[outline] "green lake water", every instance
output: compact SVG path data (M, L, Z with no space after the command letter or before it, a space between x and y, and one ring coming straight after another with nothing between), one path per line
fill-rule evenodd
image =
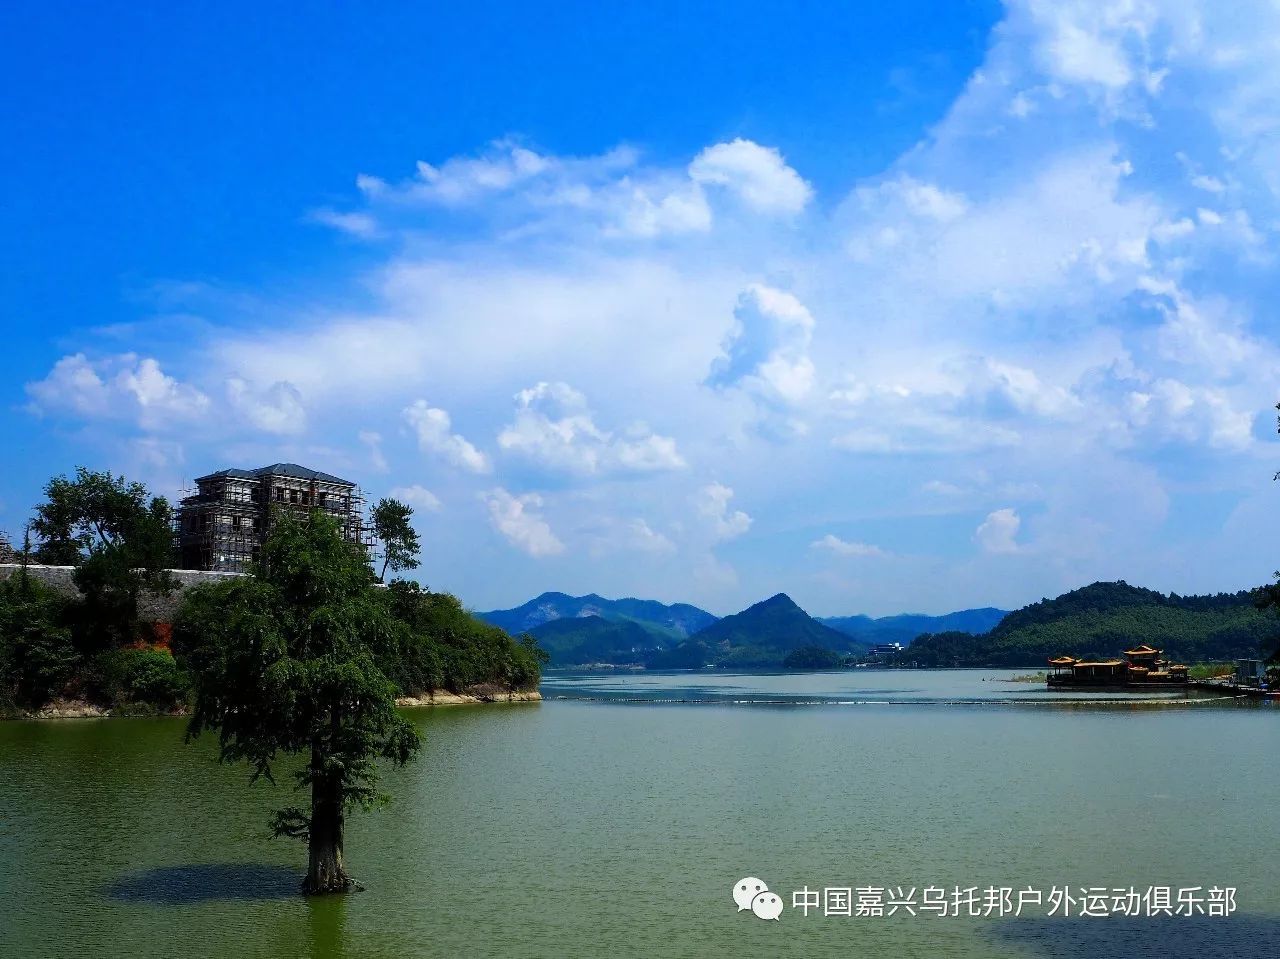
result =
M854 672L798 675L708 673L549 675L542 703L414 710L425 744L416 763L387 777L391 806L352 818L347 837L348 866L367 892L311 901L294 892L306 856L300 844L267 838L263 823L288 790L248 786L244 769L217 765L211 741L184 746L182 719L0 722L0 957L160 957L783 956L986 957L1258 957L1280 955L1280 829L1273 805L1280 794L1280 706L1177 696L1062 695L1007 680L1011 671ZM1004 918L806 916L789 907L775 923L736 910L730 890L744 876L760 877L789 904L803 887L1139 887L1235 886L1237 913L1227 918L1046 917L1047 907Z

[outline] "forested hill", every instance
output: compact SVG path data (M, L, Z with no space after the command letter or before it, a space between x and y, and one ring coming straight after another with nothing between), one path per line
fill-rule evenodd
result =
M740 612L720 619L675 648L661 651L648 657L648 665L659 668L699 668L707 663L736 668L774 668L785 665L790 654L802 649L827 654L837 662L841 657L837 654L866 652L866 645L815 620L786 595L780 593Z
M1120 582L1098 582L1010 613L988 633L977 635L955 632L941 632L919 636L898 658L899 663L926 666L1043 666L1050 656L1115 656L1137 644L1146 643L1164 650L1168 658L1186 662L1223 660L1246 656L1270 656L1280 644L1280 623L1273 612L1256 609L1252 591L1201 596L1168 595Z

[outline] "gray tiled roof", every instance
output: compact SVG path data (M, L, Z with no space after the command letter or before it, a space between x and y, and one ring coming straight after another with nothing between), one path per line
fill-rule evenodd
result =
M356 486L354 482L324 472L311 469L292 463L277 463L270 466L262 467L251 472L257 475L279 475L349 486Z
M219 477L227 477L245 479L255 479L265 476L277 475L354 487L355 483L325 472L315 470L292 463L278 463L252 470L233 468L224 469L197 478L197 481Z

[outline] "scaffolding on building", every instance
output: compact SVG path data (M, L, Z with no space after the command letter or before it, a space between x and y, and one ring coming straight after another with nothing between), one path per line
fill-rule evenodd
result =
M372 531L365 519L365 498L356 483L291 463L279 463L253 470L225 469L196 479L195 491L185 491L175 518L175 544L182 568L246 573L253 565L279 511L300 512L321 511L337 519L344 539L360 545L368 559L375 547Z

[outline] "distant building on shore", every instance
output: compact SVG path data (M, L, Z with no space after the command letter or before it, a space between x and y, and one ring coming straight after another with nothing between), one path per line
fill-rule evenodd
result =
M1048 688L1083 687L1087 688L1124 687L1185 687L1188 681L1188 666L1169 662L1161 658L1162 650L1144 644L1124 652L1124 658L1092 659L1079 659L1069 656L1052 657L1048 661L1051 670L1047 677Z
M881 657L891 655L895 655L903 651L905 648L902 643L894 642L877 644L871 648L869 655L877 657Z
M356 483L293 463L278 463L256 469L224 469L195 479L197 492L182 498L176 518L175 540L182 569L245 573L250 567L269 533L273 508L306 511L317 508L338 519L344 538L362 545L368 552L372 547L372 537L364 517L364 499Z

